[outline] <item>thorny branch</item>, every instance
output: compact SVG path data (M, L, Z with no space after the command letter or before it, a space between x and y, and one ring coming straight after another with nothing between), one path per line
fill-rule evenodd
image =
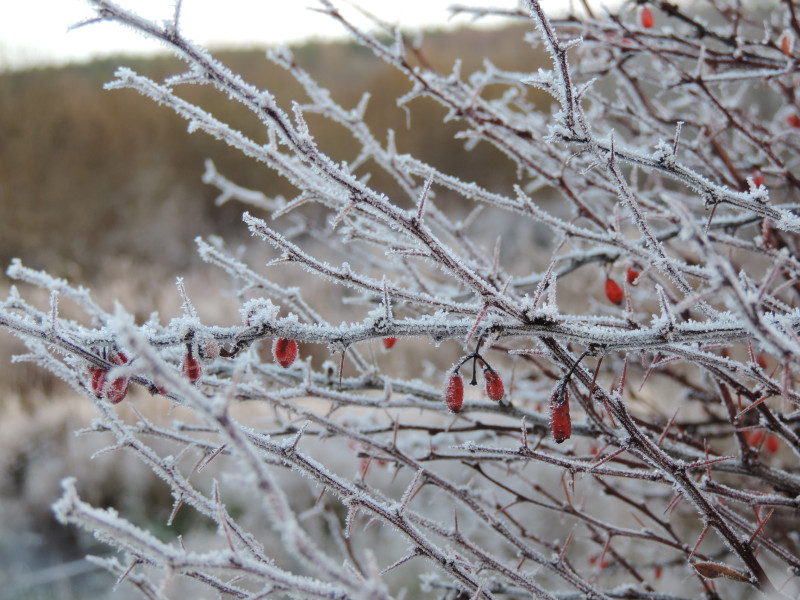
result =
M415 98L432 98L462 125L467 145L485 141L514 162L519 177L501 191L459 178L398 150L393 132L383 144L367 124L368 93L354 109L341 106L285 48L266 55L298 80L308 98L285 111L269 92L247 82L181 34L179 19L154 23L105 0L91 0L99 20L119 23L169 46L188 67L161 83L122 67L108 89L131 88L168 107L190 124L282 174L298 191L289 201L240 187L208 164L204 180L220 190L219 202L242 201L246 227L276 252L270 264L304 273L297 286L287 289L228 251L222 241L197 239L200 257L233 276L241 303L241 326L203 324L181 284L184 317L136 326L120 305L110 314L87 291L13 261L8 277L50 291L50 306L41 309L14 289L0 308L0 325L24 340L30 352L23 357L57 374L93 402L99 417L83 434L112 436L108 451L128 449L165 483L174 501L168 526L179 511L193 511L216 526L217 550L187 548L182 539L166 542L112 510L83 502L71 478L54 510L61 521L89 530L125 556L98 561L149 598L165 598L166 581L176 574L231 597L388 598L401 594L394 573L422 575L424 590L449 598L720 598L723 589L744 598L752 591L797 597L800 551L794 519L800 496L800 395L795 387L800 349L797 170L800 130L796 47L780 40L800 32L793 1L782 3L765 22L753 10L710 1L697 13L665 1L623 5L616 14L577 13L550 19L536 0L526 0L525 10L451 9L483 16L495 13L536 25L528 39L544 46L548 62L523 73L505 71L489 62L468 77L436 71L421 46L375 18L381 36L359 28L331 1L321 0L319 10L342 24L361 45L408 77L412 89L397 102L412 114ZM239 131L179 95L189 85L211 85L254 114L266 133ZM194 422L163 425L142 414L130 425L115 410L131 383L191 412ZM346 161L322 151L305 117L318 114L343 126L359 144L355 159ZM327 314L339 296L315 292L314 279L343 288L362 316L336 326ZM554 237L547 253L513 245L510 224L548 227ZM458 366L483 368L487 394L464 393ZM377 359L368 342L381 340L390 356L410 347L412 370ZM60 317L58 298L68 298L84 310L88 324ZM370 187L370 169L382 170L396 184L391 193ZM327 212L327 229L313 224L303 210L314 203ZM493 250L484 247L477 224L486 214L486 227L497 227ZM319 366L303 352L314 344L338 359ZM266 515L272 531L248 531L253 514ZM312 488L308 503L295 497L298 476ZM272 340L275 364L258 354L263 340ZM249 420L242 409L268 407L270 416ZM456 219L455 203L476 205L469 217ZM551 113L533 95L543 89L555 103ZM207 490L196 479L207 468L217 474ZM250 494L243 510L230 508L242 488ZM655 27L636 19L644 8L655 13ZM162 454L147 438L177 449L177 456Z

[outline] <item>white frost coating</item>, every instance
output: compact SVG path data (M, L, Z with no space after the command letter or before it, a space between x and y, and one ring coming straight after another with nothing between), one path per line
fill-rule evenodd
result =
M111 509L94 508L79 498L72 479L54 508L60 520L85 528L128 556L102 565L136 587L149 597L161 597L177 572L226 597L391 598L402 593L387 573L413 566L434 573L423 577L423 593L474 598L652 596L651 565L660 563L683 588L676 597L695 597L703 590L685 576L685 563L703 559L703 531L724 541L720 562L747 572L746 593L771 592L775 572L800 569L800 559L780 541L780 528L800 507L796 380L800 380L800 268L794 236L800 229L800 207L794 203L798 162L790 106L764 118L754 97L776 105L794 84L790 58L746 14L726 9L709 28L681 6L670 16L657 11L654 28L636 27L634 11L550 20L534 0L504 16L530 16L528 40L547 48L548 68L539 68L532 53L506 70L507 57L438 65L427 45L374 18L379 36L353 25L345 7L323 0L318 8L409 83L400 99L412 132L370 130L384 90L365 90L355 78L324 88L305 67L306 53L277 48L266 55L303 89L291 105L247 81L180 34L179 18L152 23L105 0L91 1L98 14L166 44L186 63L185 71L158 82L121 67L107 89L130 88L171 109L194 131L207 133L276 171L293 189L284 197L239 186L208 161L203 180L217 190L217 204L240 202L259 257L251 261L218 238L195 239L201 259L233 277L238 308L221 324L206 323L197 307L218 290L178 287L182 314L164 323L155 312L140 326L120 304L111 315L83 289L12 260L7 275L21 283L0 306L0 325L20 338L28 349L13 362L31 362L72 385L98 413L85 435L106 437L97 465L125 449L160 480L147 495L167 498L167 528L147 532ZM492 148L491 173L479 173L472 154L452 145L444 157L432 146L426 160L407 154L410 139L441 137L418 113L419 97L436 102L466 150ZM192 85L210 85L255 117L262 128L246 133L175 94ZM442 398L442 383L457 366L466 386L462 411L450 414ZM298 342L298 360L286 369L263 350L273 337ZM185 536L181 546L172 531L184 511L199 514L208 537ZM122 377L130 378L131 394L117 407L96 393ZM329 120L347 145L317 140L319 118ZM504 384L502 400L489 400L488 384L496 377ZM603 288L609 278L622 285L622 303ZM29 284L44 290L43 308L27 296ZM680 529L667 523L677 502L682 502ZM569 427L569 442L555 443L555 430ZM192 376L192 358L202 360L202 377ZM510 180L492 162L508 159ZM593 567L601 553L614 569ZM454 7L478 17L493 11ZM623 525L606 516L633 513ZM790 22L783 4L773 18ZM460 174L443 172L442 164L456 164ZM72 320L73 302L84 314Z

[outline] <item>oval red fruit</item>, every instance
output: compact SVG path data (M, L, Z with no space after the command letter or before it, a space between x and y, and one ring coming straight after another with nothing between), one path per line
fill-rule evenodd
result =
M485 373L486 393L489 398L494 401L500 401L504 395L504 385L502 379L496 371L492 371L486 370Z
M653 27L654 23L654 18L652 12L650 8L644 5L640 11L640 23L642 27L648 29Z
M457 373L453 373L449 376L445 392L445 401L449 410L453 412L459 412L463 404L464 387L462 377Z
M556 443L561 443L571 436L571 420L569 410L569 397L568 390L564 389L562 398L557 390L551 398L550 405L550 422L551 432Z
M638 285L638 279L640 274L637 270L631 267L628 267L626 274L628 284L634 286Z
M800 128L800 118L797 114L793 113L794 114L789 115L786 120L789 125L794 128Z
M117 365L121 365L127 363L128 359L124 352L118 351L112 351L109 356L108 359L112 364Z
M607 299L611 302L615 304L621 304L624 298L624 294L622 289L618 283L610 278L606 280L605 287L605 292Z
M758 187L764 184L765 180L763 173L758 169L753 169L751 175L755 186Z
M390 349L395 345L397 341L397 337L385 337L387 338L383 338L382 342L385 349L389 350Z
M779 447L779 443L778 439L775 435L771 434L767 436L765 443L765 448L768 453L776 453Z
M124 377L113 380L106 391L106 397L111 403L116 404L120 403L126 397L129 387L129 383L128 378Z
M198 359L187 353L182 364L182 372L186 378L193 383L200 379L202 372L202 367Z
M746 431L744 435L747 442L749 446L755 448L759 446L762 441L764 437L764 432L759 429L754 430L750 430Z
M275 361L283 367L287 368L292 365L296 358L298 353L297 343L294 339L278 338L273 342L272 350Z
M791 31L786 30L782 33L779 39L779 46L782 52L787 55L791 55L793 47L794 41L794 36Z
M92 376L91 386L95 394L98 398L102 397L105 384L106 374L106 370L100 367L90 366L89 370Z

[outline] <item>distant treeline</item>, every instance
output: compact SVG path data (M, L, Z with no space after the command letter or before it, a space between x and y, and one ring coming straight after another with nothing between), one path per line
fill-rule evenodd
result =
M215 191L201 182L205 158L212 158L221 173L238 183L274 195L293 196L294 190L267 168L203 134L187 134L187 123L170 111L130 91L103 91L118 66L127 66L158 81L183 69L179 60L166 57L145 59L123 56L89 64L0 75L0 261L4 266L13 257L21 257L26 264L89 282L120 256L184 270L195 260L192 240L198 233L246 237L239 205L214 206ZM412 127L407 130L405 113L395 101L411 89L407 79L354 43L311 43L293 49L297 60L346 108L354 108L366 90L372 95L365 118L377 138L385 141L388 129L396 130L398 151L409 152L453 174L477 180L496 189L507 190L516 178L512 166L494 149L483 143L468 153L454 135L465 127L456 121L441 123L446 111L430 100L414 100L409 104ZM423 59L448 74L459 57L462 61L462 73L466 78L488 56L498 68L535 72L542 60L541 49L534 49L522 38L529 27L513 27L500 30L460 30L453 32L428 32L422 42ZM255 85L271 90L283 106L305 98L299 85L284 71L267 60L260 50L216 53L233 70ZM265 141L263 129L247 113L210 88L186 87L184 96L258 141ZM353 160L358 148L347 132L331 122L309 114L309 126L323 148L338 160ZM392 182L376 173L370 183L392 194ZM541 108L549 111L549 100L542 95Z

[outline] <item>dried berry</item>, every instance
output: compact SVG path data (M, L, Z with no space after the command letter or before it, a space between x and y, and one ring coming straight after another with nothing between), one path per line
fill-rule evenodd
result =
M605 284L605 293L608 300L614 304L621 304L624 298L624 294L622 289L618 283L614 279L608 278Z
M283 367L287 368L292 365L296 358L298 353L297 343L294 339L278 338L273 342L272 350L275 361Z
M504 395L504 385L502 379L496 371L491 371L487 369L485 373L486 393L489 398L494 401L500 401Z
M743 582L749 582L750 578L749 574L740 572L723 564L711 562L697 562L692 565L698 574L705 578L712 579L723 577L734 581Z
M448 380L445 392L445 401L449 410L453 412L460 412L463 403L464 389L462 377L457 373L451 373Z
M182 364L182 372L189 381L193 383L200 379L202 375L202 367L199 360L190 353L187 353Z
M561 443L571 436L571 420L569 410L569 395L568 390L564 389L560 394L560 390L556 391L551 398L550 405L550 424L551 432L556 443Z
M388 350L392 348L396 343L398 338L394 337L385 337L387 338L383 338L382 342L385 349Z
M216 339L209 337L199 342L197 348L197 352L200 359L206 361L210 361L216 359L220 353L220 346Z
M654 18L652 12L650 8L644 5L640 11L639 17L641 26L646 29L652 28L654 24Z
M629 266L626 272L626 276L628 284L634 286L638 285L638 279L640 275L639 271Z

